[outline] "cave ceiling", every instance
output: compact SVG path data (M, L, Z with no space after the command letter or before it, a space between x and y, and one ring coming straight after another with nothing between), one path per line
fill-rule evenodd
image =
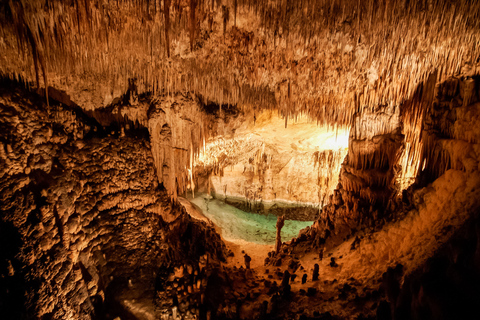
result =
M305 113L322 124L351 124L355 111L381 104L398 104L412 96L417 88L433 73L438 83L451 76L475 74L480 57L479 13L480 5L475 1L452 1L440 0L418 1L396 1L308 0L296 1L212 0L78 1L21 0L0 3L0 49L0 72L43 88L50 86L66 92L75 103L88 110L108 105L127 91L130 79L134 79L139 93L149 92L156 96L171 95L181 92L191 92L217 104L231 104L247 109L275 108L284 117Z

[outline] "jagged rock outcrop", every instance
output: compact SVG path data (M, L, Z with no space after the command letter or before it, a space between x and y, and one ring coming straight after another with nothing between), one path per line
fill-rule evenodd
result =
M387 213L386 209L390 200L396 196L400 189L397 183L397 178L401 173L399 162L404 146L404 136L402 132L401 107L390 105L380 106L374 110L369 110L355 115L349 138L349 145L348 152L341 166L338 186L330 197L329 205L324 208L319 221L323 221L321 229L325 228L328 232L320 232L317 236L325 241L331 235L330 230L336 229L335 233L338 237L336 241L340 241L353 230L365 225L378 222L385 218Z
M172 199L176 199L178 195L185 194L188 190L193 192L207 175L199 178L195 172L205 170L205 168L194 165L200 153L205 151L205 141L211 137L224 136L231 136L245 119L245 114L234 106L226 105L217 105L209 101L204 101L202 97L191 93L181 93L156 98L150 94L136 95L133 90L129 89L126 94L107 107L86 112L100 123L105 130L113 135L122 137L126 134L145 138L150 140L158 181L167 191ZM136 102L132 105L131 96L136 96Z
M424 159L422 171L423 178L427 181L431 181L449 169L460 170L468 173L478 170L478 145L480 141L480 133L477 129L477 120L480 116L479 91L479 76L462 78L453 78L435 87L433 104L427 109L422 132L423 149Z
M379 207L385 206L396 189L394 178L399 174L398 161L403 145L403 136L401 132L400 107L392 106L382 106L373 111L369 111L356 115L350 135L348 153L340 172L338 191L332 200L338 207L342 206L346 207L345 218L354 221L361 221L362 217L356 215L360 207L372 207L375 211ZM372 212L372 219L381 218L381 214Z
M451 170L457 170L462 178L465 172L471 177L477 177L479 172L478 125L480 118L478 103L478 77L453 78L435 85L435 73L417 91L416 95L399 107L381 107L375 112L362 113L357 116L350 134L349 150L341 169L338 187L335 191L330 203L323 211L320 217L311 229L305 231L301 239L311 241L317 246L323 246L327 240L329 246L338 244L357 230L365 227L382 225L389 219L399 217L413 208L421 206L423 196L426 191L417 191ZM409 123L411 113L421 114L422 122ZM401 179L416 180L407 190ZM418 151L410 154L405 153L406 148ZM416 134L411 134L412 127L418 128ZM463 209L469 213L473 207ZM412 172L417 175L408 177Z
M109 284L154 283L157 271L169 264L187 257L193 261L207 252L213 260L223 259L225 250L218 235L213 229L191 219L182 209L171 202L167 194L159 188L149 141L128 136L120 137L111 136L94 120L77 111L66 108L53 102L48 108L39 97L4 83L0 94L0 138L2 144L0 150L1 248L1 291L0 308L3 319L36 318L64 319L68 318L89 319L95 316L102 317L106 305L113 300L109 292Z

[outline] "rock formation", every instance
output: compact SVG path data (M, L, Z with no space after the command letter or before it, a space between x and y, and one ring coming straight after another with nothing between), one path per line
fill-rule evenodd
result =
M284 216L280 216L277 218L276 229L276 233L275 250L275 254L278 254L281 250L282 246L281 233L281 229L282 229L284 225L285 218Z
M143 0L19 0L0 3L0 319L375 319L469 319L479 298L480 120L480 3L475 0L374 1L332 0L215 0ZM278 215L276 248L266 247L243 239L232 243L220 238L221 230L200 213L190 215L180 202L200 191L251 212ZM280 236L284 218L313 221L298 237L283 243Z
M141 287L146 283L155 283L157 269L188 257L194 261L207 252L214 259L223 259L226 252L214 230L193 221L181 208L169 202L167 194L159 188L149 141L129 136L115 137L106 132L97 122L80 111L64 107L50 100L50 107L33 95L3 81L0 104L2 115L0 122L2 135L1 162L1 224L2 244L8 245L2 252L2 314L9 316L9 310L14 318L83 318L102 317L102 304L123 303L109 291L113 287L125 288L128 282L140 292L148 292Z

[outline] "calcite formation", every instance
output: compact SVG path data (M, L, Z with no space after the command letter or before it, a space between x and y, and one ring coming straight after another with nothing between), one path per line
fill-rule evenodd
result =
M327 0L187 0L19 0L0 3L0 318L15 319L154 319L159 318L242 319L406 319L469 318L478 299L479 260L480 138L479 122L480 4L477 0L374 1ZM187 201L180 197L201 191L255 212L285 214L265 209L274 201L309 204L313 211L302 208L286 217L316 221L292 240L278 244L279 251L245 242L224 242L207 218L189 215L178 203ZM330 135L347 132L345 144L328 147L311 143L323 130ZM270 129L265 117L279 120L283 135ZM303 119L311 125L309 131L299 132Z
M440 84L422 88L422 97L417 97L397 108L385 109L366 123L372 124L371 130L364 130L360 134L358 129L365 123L361 119L371 117L372 113L360 114L350 133L349 150L341 169L338 186L333 195L329 205L325 207L320 217L311 229L305 232L310 240L319 245L336 245L350 235L352 231L364 225L379 226L392 217L401 217L414 207L418 209L422 208L427 185L435 181L440 190L439 178L450 180L456 177L460 180L451 183L454 188L463 183L470 186L465 189L466 194L473 192L475 199L479 179L477 127L473 122L478 123L478 90L471 83L479 80L475 78L452 78ZM402 156L406 147L413 144L408 135L401 134L408 126L402 125L402 118L409 112L413 104L418 108L425 108L423 121L418 124L421 150L419 158L411 160L410 166L415 167L418 173L410 187L403 189L402 178L406 176ZM461 212L467 216L475 212L479 205L477 200L473 199L466 204L461 204ZM445 193L443 201L453 201L454 195ZM388 118L378 122L386 124L377 127L375 121L383 117ZM470 126L457 130L466 121ZM464 106L464 97L467 97L468 108ZM355 139L356 133L360 139ZM443 197L439 195L431 197Z
M49 85L65 91L76 103L87 109L94 109L109 104L129 88L131 79L137 79L138 93L150 92L157 96L169 95L174 96L181 92L192 92L218 104L230 104L261 108L276 108L283 116L291 118L302 112L323 124L351 125L355 112L381 105L397 105L413 96L417 87L428 80L430 74L436 72L438 83L457 74L472 75L476 73L478 58L478 6L475 1L465 0L456 4L449 1L425 1L421 3L394 1L377 3L373 0L359 3L351 0L323 1L310 0L297 3L282 0L268 1L124 1L73 1L69 4L61 1L25 0L2 4L2 50L6 53L0 59L1 73L14 75L34 84L47 94Z
M0 188L2 213L0 222L2 245L9 248L2 251L2 263L8 264L9 274L2 274L2 299L1 308L7 317L28 318L89 319L102 316L102 309L97 306L112 300L107 289L113 283L124 285L131 279L135 282L155 282L155 274L160 267L188 257L193 260L208 252L214 260L224 258L225 250L214 230L194 221L179 207L171 203L167 194L159 188L150 142L130 136L118 137L106 132L96 121L81 112L52 103L48 107L32 94L3 83L14 91L2 89L0 101L2 142L0 150L1 173Z
M212 137L232 135L244 119L244 114L234 106L219 106L190 94L180 94L174 97L166 96L161 98L150 95L139 96L129 89L123 96L112 104L87 113L97 120L108 131L116 135L124 136L126 132L151 141L151 148L156 170L158 182L166 189L172 199L176 201L178 194L184 194L187 189L195 193L198 183L196 171L205 169L196 167L196 160L201 152L205 153L205 141ZM134 96L135 104L130 103Z
M271 111L253 115L254 122L236 129L232 134L209 139L204 150L200 150L200 155L194 162L197 179L196 185L198 190L212 195L244 210L266 214L286 215L288 219L299 220L314 220L320 207L328 203L328 199L337 185L341 164L347 152L348 131L340 129L335 132L328 128L318 126L305 119L291 120L285 129L284 120Z

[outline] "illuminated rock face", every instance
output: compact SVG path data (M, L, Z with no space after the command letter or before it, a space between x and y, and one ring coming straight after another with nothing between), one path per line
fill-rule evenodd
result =
M195 162L198 187L201 192L209 192L216 197L247 211L280 215L287 214L287 219L306 220L313 220L317 214L320 207L328 203L328 199L337 185L340 166L347 151L348 131L324 128L304 118L299 118L287 123L273 112L265 112L255 116L255 122L244 124L231 135L210 139Z
M208 250L215 259L223 257L223 248L218 236L212 229L193 222L185 212L171 203L166 193L159 188L149 141L127 136L121 137L109 136L96 121L85 116L80 110L74 111L55 105L48 107L28 92L13 88L12 93L2 90L0 101L1 114L0 185L2 261L1 270L1 311L8 318L37 318L48 317L54 319L89 319L95 316L101 317L103 301L111 299L107 289L111 283L121 284L120 288L126 288L127 282L151 284L155 282L155 273L161 265L183 260L186 256L196 259Z
M198 180L195 169L202 171L204 167L194 168L195 161L204 148L205 142L209 137L224 136L232 136L237 128L242 126L245 119L244 113L234 106L225 105L220 106L208 101L204 104L203 99L192 94L180 94L173 96L154 97L150 94L137 97L137 101L133 106L130 102L132 94L130 90L113 104L87 113L93 117L109 132L116 136L124 136L126 133L135 137L150 140L158 182L162 185L173 200L179 195L185 194L187 189L195 191Z
M171 194L173 199L176 199L178 193L184 193L187 188L187 184L192 180L185 167L186 164L191 171L194 155L199 152L193 148L200 146L205 134L205 130L203 126L203 118L207 116L200 109L198 103L191 96L185 97L179 95L174 97L167 97L158 101L153 102L148 113L148 124L152 145L152 153L155 160L155 165L157 172L158 179Z
M451 181L449 186L456 192L465 188L466 194L477 192L480 176L478 144L480 114L479 107L478 77L467 77L462 79L452 78L442 83L436 84L430 80L417 90L417 95L399 107L381 107L372 112L357 113L350 135L348 152L340 172L338 188L335 190L329 205L325 208L314 226L307 232L313 241L327 242L327 246L334 246L342 242L353 230L367 226L378 227L392 219L402 217L414 208L419 211L424 202L451 202L451 210L461 210L463 219L472 213L478 205L476 200L463 203L454 207L455 197L447 191L443 191L442 184L455 177L456 181ZM428 185L435 181L438 194L426 196ZM422 115L411 123L411 113Z
M372 112L364 112L355 116L353 126L350 134L348 154L341 168L338 188L342 198L349 202L346 206L357 212L359 201L376 206L385 206L392 195L398 189L394 179L399 173L398 159L402 150L404 137L401 132L402 128L400 113L400 107L390 106L383 106ZM346 199L353 199L352 203ZM335 201L339 202L337 197Z

